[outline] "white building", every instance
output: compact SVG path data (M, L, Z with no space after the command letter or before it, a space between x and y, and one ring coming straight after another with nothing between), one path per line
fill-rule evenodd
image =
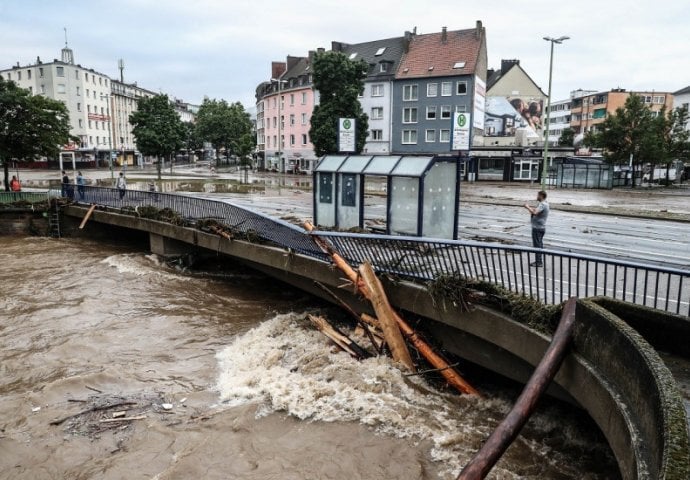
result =
M91 69L87 69L75 63L73 51L66 46L62 50L61 60L56 59L49 63L42 63L38 57L35 64L25 66L17 65L9 69L0 70L0 76L16 83L21 87L29 90L32 94L39 95L62 101L67 106L71 125L70 133L80 139L79 146L72 143L64 146L65 150L76 151L81 160L92 160L96 158L103 162L107 162L109 146L111 142L109 97L111 80L105 75Z
M673 105L674 109L677 108L684 108L690 110L690 85L674 93L674 101ZM686 129L690 130L690 121L686 125Z
M560 137L566 128L570 128L571 112L571 99L552 102L550 106L550 117L548 133L548 141L550 145L557 145Z
M117 165L125 163L128 165L136 165L140 164L140 157L136 149L136 142L132 130L132 126L129 120L131 114L137 111L137 103L140 98L149 98L156 95L154 92L138 87L136 83L130 84L115 80L111 81L111 100L113 139L112 149L117 152Z

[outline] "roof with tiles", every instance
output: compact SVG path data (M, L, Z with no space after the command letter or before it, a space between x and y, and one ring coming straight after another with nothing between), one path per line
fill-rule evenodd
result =
M345 54L351 59L356 61L363 60L370 65L367 79L380 79L384 77L394 76L404 52L404 36L350 45L338 42L333 42L332 49L336 51L340 51ZM382 63L388 64L383 72L379 66Z
M408 52L404 54L396 75L396 79L468 75L474 73L480 53L483 39L485 32L482 26L478 28L417 35L411 37Z

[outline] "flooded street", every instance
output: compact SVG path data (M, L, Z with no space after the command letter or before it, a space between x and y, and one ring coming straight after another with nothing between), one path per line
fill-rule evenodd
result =
M325 308L321 303L271 279L242 269L206 267L203 271L180 272L139 247L63 239L0 237L0 347L0 479L232 478L237 479L452 479L511 406L503 393L483 400L440 393L419 377L406 377L383 357L357 362L336 351L304 321L305 313ZM616 464L601 437L583 415L562 406L546 402L489 477L496 479L617 479ZM129 422L111 422L113 409L92 410L105 402L121 402Z

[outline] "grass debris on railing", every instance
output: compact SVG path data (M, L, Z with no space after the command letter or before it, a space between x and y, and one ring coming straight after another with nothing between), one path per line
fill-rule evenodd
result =
M546 305L533 298L515 293L499 285L472 279L468 279L458 274L451 275L442 275L427 283L427 288L437 306L443 307L444 302L450 301L456 306L466 309L473 303L494 307L521 323L543 333L552 334L556 329L563 305Z

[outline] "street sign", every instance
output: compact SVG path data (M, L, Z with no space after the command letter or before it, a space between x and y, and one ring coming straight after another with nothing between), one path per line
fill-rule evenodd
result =
M351 118L339 118L339 152L356 152L356 136L355 119Z
M111 151L111 158L114 160L118 159L117 158L117 152L113 151L112 153Z
M470 140L471 118L471 114L465 113L455 112L453 116L451 150L462 150L466 151L470 149Z

